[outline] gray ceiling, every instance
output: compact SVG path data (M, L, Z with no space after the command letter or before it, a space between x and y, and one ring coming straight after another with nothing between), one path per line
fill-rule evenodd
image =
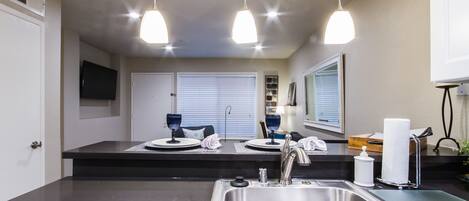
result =
M324 26L326 19L337 6L337 0L247 0L248 6L254 15L258 29L259 39L266 48L261 51L255 51L252 45L237 45L231 39L231 28L237 10L242 9L242 0L158 0L158 6L168 25L170 41L175 48L172 55L165 52L161 45L148 45L138 38L139 20L129 18L126 14L130 11L135 11L143 14L145 9L151 8L152 0L63 0L63 26L79 33L82 40L95 46L110 52L137 57L161 57L165 56L188 57L205 57L256 58L287 58L303 44L317 28ZM282 15L275 19L271 19L264 16L268 11L276 8Z

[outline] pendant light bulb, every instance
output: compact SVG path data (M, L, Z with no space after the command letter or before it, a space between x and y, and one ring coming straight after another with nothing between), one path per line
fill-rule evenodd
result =
M166 23L162 15L157 8L156 4L156 0L154 0L153 9L151 10L147 10L144 15L141 22L140 29L140 38L146 42L152 44L167 44L169 41L168 36L168 32L167 28Z
M251 12L247 7L246 0L244 0L244 9L237 12L234 22L232 30L232 40L238 44L255 43L258 41L257 34L257 30L253 14Z
M355 30L354 23L349 11L343 10L340 0L339 0L339 4L338 8L331 16L327 24L325 35L324 44L345 44L349 42L355 38Z

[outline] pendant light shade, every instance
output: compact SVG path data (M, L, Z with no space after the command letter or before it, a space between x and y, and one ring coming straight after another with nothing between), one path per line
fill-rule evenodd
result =
M244 1L244 9L240 11L237 12L234 22L232 30L232 38L236 43L240 44L251 43L255 43L258 41L257 34L257 30L255 22L253 15L250 10L248 10L246 5L246 1Z
M333 13L329 19L326 29L324 43L327 44L345 44L349 42L355 38L355 32L354 23L349 11L343 10L341 4L340 0L339 1L339 8Z
M140 38L146 42L148 43L155 44L166 44L169 42L168 37L168 32L166 24L164 19L162 15L156 8L156 1L154 1L154 6L153 10L150 10L146 11L142 19L140 27Z

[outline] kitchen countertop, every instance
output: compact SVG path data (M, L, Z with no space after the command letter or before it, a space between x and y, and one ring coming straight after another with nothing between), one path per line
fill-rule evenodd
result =
M178 151L145 150L140 145L144 142L112 141L105 141L62 152L63 159L73 159L73 176L78 177L139 177L143 178L156 177L162 178L167 177L196 178L230 178L240 175L247 177L257 177L259 168L269 168L268 177L274 177L279 174L280 151L253 151L245 147L238 141L230 141L222 142L223 146L219 150L209 151L201 149ZM314 165L307 167L296 167L293 173L293 177L327 179L352 179L354 172L354 156L359 155L360 150L348 149L347 143L328 143L328 152L308 152L310 158ZM447 148L441 148L439 152L433 152L433 146L429 145L427 149L422 151L422 179L441 179L454 178L465 171L462 163L467 157ZM381 153L372 152L368 154L375 159L375 173L379 172L381 168ZM412 161L411 168L415 168ZM413 171L410 172L412 178Z
M265 152L243 153L238 153L233 144L240 141L232 141L222 142L223 146L219 151L213 152L201 152L165 151L126 151L126 150L144 142L114 141L104 141L101 142L63 152L62 157L66 159L119 159L142 160L177 160L232 161L279 161L279 152ZM348 148L346 143L328 143L328 152L317 152L309 153L311 159L317 161L353 161L353 157L359 154L361 150L353 150ZM457 151L442 147L438 153L433 151L434 146L428 145L428 149L422 152L422 161L430 160L433 162L454 162L463 161L465 157L460 155ZM381 161L381 153L369 152L369 155L374 157L377 162Z
M127 200L137 201L210 201L214 181L202 180L163 180L123 179L78 178L67 177L13 199L13 201L112 201L129 201ZM433 189L442 190L465 199L469 199L469 186L457 180L437 180L435 181L424 181L423 189Z

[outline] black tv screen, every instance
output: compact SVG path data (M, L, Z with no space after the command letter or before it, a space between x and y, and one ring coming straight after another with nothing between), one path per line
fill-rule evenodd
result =
M116 95L117 71L88 61L83 61L80 77L80 98L91 99L114 100Z

